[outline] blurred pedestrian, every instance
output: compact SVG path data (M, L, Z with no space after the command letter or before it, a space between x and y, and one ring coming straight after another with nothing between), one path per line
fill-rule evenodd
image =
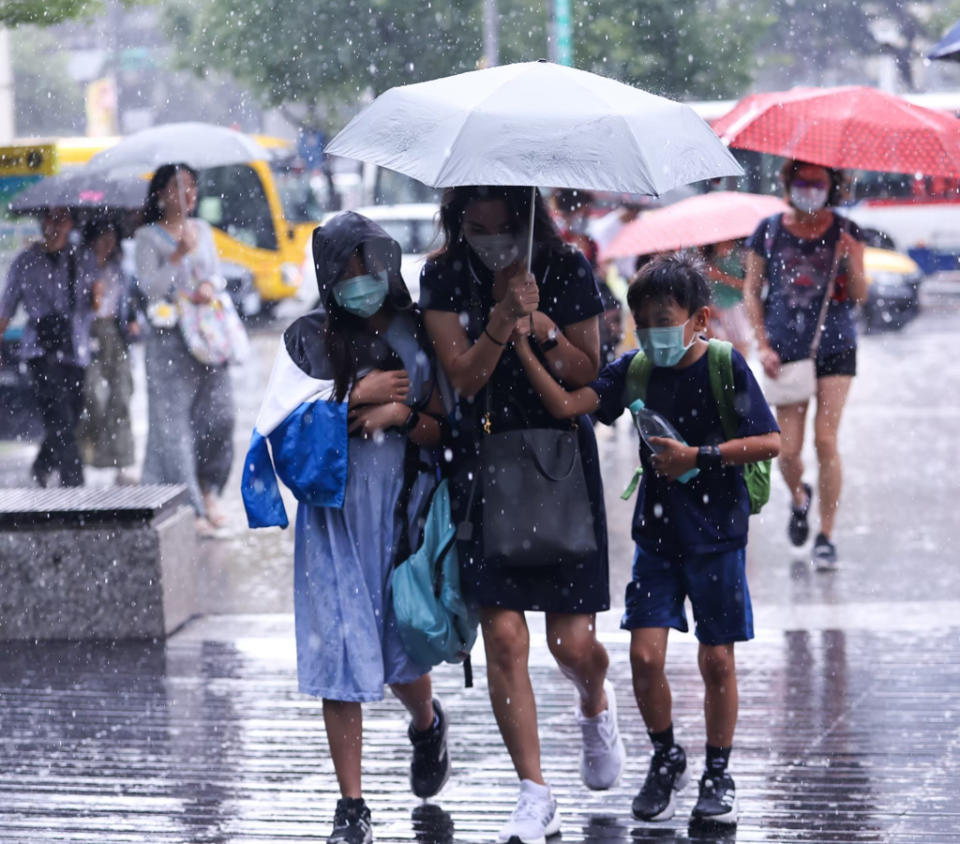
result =
M778 428L744 359L730 351L730 378L734 388L729 411L736 419L736 438L728 438L712 384L716 346L701 339L709 317L710 296L706 277L687 256L667 256L649 262L632 283L628 295L641 351L630 351L604 369L590 387L566 391L545 371L522 331L515 338L523 366L551 414L562 420L593 412L600 421L611 425L636 398L671 421L685 440L654 438L640 449L643 468L632 530L636 549L632 580L627 586L622 627L631 631L630 655L635 696L654 749L645 781L632 803L633 816L642 821L665 821L675 813L676 794L690 779L686 753L674 736L671 692L664 669L669 629L688 631L684 602L689 595L696 622L699 666L705 689L706 759L692 821L735 825L739 813L736 786L727 769L738 712L734 644L753 638L752 611L746 577L746 541L751 502L741 466L775 457L779 446ZM643 371L647 382L639 389Z
M813 547L813 563L819 570L833 570L839 561L832 537L842 484L842 468L837 442L841 417L857 367L857 339L854 306L865 299L867 292L860 230L855 223L835 213L830 206L839 200L844 181L838 171L800 161L787 161L780 173L791 210L763 220L746 244L749 250L744 289L746 306L758 344L758 357L768 378L779 378L783 365L813 357L815 364L815 397L814 442L817 456L820 527ZM802 454L809 399L777 406L777 418L783 435L779 466L793 499L787 534L796 547L807 542L813 489L804 479ZM760 296L765 284L768 289L765 299Z
M577 722L582 734L580 772L589 788L607 789L617 780L624 765L623 745L618 732L614 688L606 679L609 655L596 637L595 614L609 608L606 524L595 437L589 420L557 421L548 413L529 382L510 341L519 319L529 326L537 352L552 375L575 387L588 384L597 376L599 356L598 316L603 308L590 265L580 253L562 242L539 193L535 200L532 269L525 267L531 196L529 189L474 186L447 189L440 208L444 245L426 261L421 278L421 299L426 325L445 373L456 393L454 455L456 473L451 490L454 519L472 527L459 543L462 585L466 598L479 608L486 654L488 686L496 720L521 782L517 807L499 833L499 841L541 842L561 827L556 800L542 773L535 701L528 670L529 636L525 611L546 612L547 645L566 676L572 680L578 696ZM567 439L576 456L566 477L582 477L583 485L568 500L525 500L508 512L486 515L485 494L470 494L475 478L500 470L505 462L485 465L482 445L489 432L509 441L511 433L542 437L571 432ZM561 503L566 513L582 507L586 514L580 523L557 525L542 542L557 545L576 540L577 551L566 545L549 557L523 561L491 550L485 535L496 529L505 541L516 528L524 532L533 514L559 512Z
M196 172L184 163L159 166L149 185L142 225L135 233L137 284L147 302L149 329L146 334L145 359L148 399L148 434L142 481L146 483L186 484L198 519L197 529L206 536L227 521L218 499L228 479L233 455L233 434L236 412L228 365L208 365L192 356L178 327L178 297L183 296L195 304L209 303L226 286L209 223L193 217L197 201Z
M139 334L139 324L132 304L131 281L124 273L121 264L120 233L117 222L103 215L85 226L83 261L85 271L93 280L94 288L97 292L98 305L91 327L92 360L86 372L83 412L80 419L79 434L81 452L87 464L99 468L115 468L117 483L132 483L132 478L123 471L134 464L134 444L130 413L130 401L133 389L133 382L128 347L130 338Z
M94 291L89 276L82 271L75 249L69 241L74 221L66 208L48 208L41 218L42 240L21 252L12 262L0 303L0 337L19 306L24 308L27 319L19 349L20 358L28 366L34 392L43 422L44 436L31 470L33 480L42 487L47 486L50 476L58 471L61 486L79 486L83 484L83 471L76 435L76 429L83 401L84 370L90 361L89 338L90 324L95 306Z
M621 305L611 290L599 266L599 246L588 232L591 218L590 213L594 195L588 191L565 189L557 189L551 197L560 235L563 240L578 249L590 263L601 298L603 310L598 323L600 338L600 366L605 365L616 357L616 353L623 336Z
M702 250L708 277L711 281L711 316L708 328L710 336L731 342L740 354L746 359L750 353L750 324L743 301L743 288L745 272L742 253L743 245L742 241L731 240L705 246Z
M264 436L281 430L284 446L273 453L278 473L299 498L295 540L294 589L299 690L321 698L331 756L341 792L328 844L363 844L372 841L371 817L362 792L362 702L381 700L386 682L411 715L408 736L414 750L409 779L414 794L425 799L438 793L450 774L446 714L433 696L429 665L419 665L404 652L393 608L389 579L395 563L406 558L419 541L417 523L436 483L436 450L440 443L443 409L420 313L414 308L400 272L401 248L382 228L357 213L345 212L314 231L313 250L321 307L297 320L285 331L251 447L244 479L244 500L251 526L287 523Z

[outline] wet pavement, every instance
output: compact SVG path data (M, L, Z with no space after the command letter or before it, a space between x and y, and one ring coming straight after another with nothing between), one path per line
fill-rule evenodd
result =
M631 820L628 807L645 771L648 746L630 691L627 643L613 610L597 622L610 653L630 762L626 780L608 793L587 792L579 782L571 689L553 666L539 633L532 658L548 777L560 796L564 841L649 842L687 841L952 842L960 838L960 573L956 516L960 370L953 358L960 321L960 298L949 288L928 296L924 314L901 332L864 337L859 372L841 433L846 488L836 535L842 566L836 574L817 574L785 538L787 497L777 477L770 505L753 521L748 556L758 638L737 648L742 708L732 763L742 802L742 819L733 837L686 827L694 789L684 792L676 819L654 829ZM240 465L279 335L264 328L253 337L257 355L234 375L240 406L234 477L226 496L232 523L222 540L204 543L199 565L203 614L165 643L108 645L0 644L0 842L268 842L324 840L336 797L319 705L296 692L292 619L292 531L245 531L237 486ZM365 783L379 841L490 842L516 799L515 777L496 733L478 666L476 689L464 690L459 669L444 666L434 676L451 715L455 776L437 800L423 806L409 792L404 773L409 754L402 711L392 699L366 708ZM617 498L635 463L635 440L627 425L598 430L610 521L612 602L620 606L630 564L630 506ZM688 635L672 637L667 669L674 687L677 733L697 767L702 763L702 688L697 677L695 641ZM0 485L18 485L25 478L32 448L1 443ZM138 442L143 445L143 390L135 398Z
M289 616L200 619L165 644L3 646L0 651L0 842L263 842L322 841L329 831L336 795L319 704L297 693ZM755 642L739 648L741 715L731 764L742 804L740 824L729 833L687 827L695 789L682 793L676 819L656 826L633 821L629 806L646 770L648 746L631 697L625 637L605 630L630 762L622 784L607 792L588 792L579 781L571 690L540 645L534 649L532 673L538 698L545 772L557 794L564 819L562 841L575 842L955 842L960 825L960 710L955 703L960 680L956 629L863 631L838 628L821 632L764 630ZM481 667L475 688L464 691L458 667L445 666L435 672L435 682L450 715L454 777L428 807L411 795L406 779L409 751L402 710L394 700L365 706L365 787L379 842L491 842L516 799L516 783L490 714ZM679 636L669 654L677 736L687 746L695 772L702 763L703 728L695 643Z

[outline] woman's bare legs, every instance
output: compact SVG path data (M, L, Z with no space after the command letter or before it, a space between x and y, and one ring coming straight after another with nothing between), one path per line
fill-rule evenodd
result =
M798 509L806 505L806 493L803 486L803 477L804 467L802 455L808 404L804 402L795 404L782 406L776 409L777 422L781 430L781 446L778 464L792 498L793 506Z
M607 709L608 705L603 686L609 664L609 659L606 649L596 638L595 614L573 614L547 613L546 618L546 632L549 648L563 674L574 683L580 697L582 714L587 717L594 717Z
M488 688L495 717L503 739L519 777L543 785L536 705L528 669L529 647L529 632L523 612L498 608L482 608L480 614L487 665Z
M819 501L821 524L820 530L829 539L832 535L842 487L842 463L838 450L838 431L843 411L853 380L851 376L829 376L817 380L817 408L814 422L815 445L819 467Z

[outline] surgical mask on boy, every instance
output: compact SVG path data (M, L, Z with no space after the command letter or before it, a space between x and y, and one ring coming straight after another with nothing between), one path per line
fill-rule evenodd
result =
M683 340L685 327L689 319L681 325L638 329L636 335L640 348L655 367L671 367L677 364L696 341L697 337L696 332L689 343L685 345Z
M503 234L487 235L472 234L468 235L464 233L465 240L484 265L492 271L496 272L509 266L517 260L520 254L520 249L515 235L507 233Z
M366 274L347 279L337 283L333 288L333 296L336 303L345 310L360 317L366 318L371 316L379 310L385 300L388 290L388 278L386 272L378 274Z
M790 203L798 210L805 213L813 213L823 208L826 204L828 197L829 190L825 187L805 187L791 186L789 193Z

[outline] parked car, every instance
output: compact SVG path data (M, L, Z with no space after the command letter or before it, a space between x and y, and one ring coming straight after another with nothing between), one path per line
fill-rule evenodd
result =
M867 330L899 329L919 313L919 292L924 273L913 259L895 250L892 239L880 230L863 228L865 248L864 255L864 267L868 282L868 297L861 310Z
M426 255L441 244L438 223L438 206L432 203L407 204L359 207L354 210L379 224L400 244L402 252L401 273L414 301L419 298L419 277ZM304 254L302 272L303 282L297 295L295 308L288 308L282 305L278 310L278 316L291 317L317 306L318 291L311 244L308 240ZM339 211L324 216L321 224L329 220Z

